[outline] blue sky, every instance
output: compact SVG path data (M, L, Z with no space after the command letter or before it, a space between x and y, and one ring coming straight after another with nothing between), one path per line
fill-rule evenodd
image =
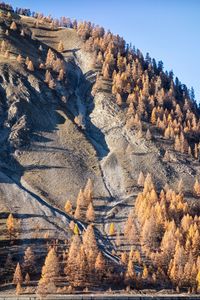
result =
M15 6L27 8L36 11L44 12L46 15L50 14L55 17L66 16L80 20L87 20L103 26L107 29L124 37L127 42L130 42L142 51L144 55L149 52L151 57L164 62L165 69L172 70L182 83L185 83L189 88L193 86L195 90L196 100L200 102L200 5L200 0L104 0L97 1L95 0L57 0L59 1L51 0L12 0L7 2Z

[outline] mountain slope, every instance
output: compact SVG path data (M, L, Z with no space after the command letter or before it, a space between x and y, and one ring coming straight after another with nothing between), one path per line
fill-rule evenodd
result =
M116 243L117 236L108 236L110 224L114 223L117 232L123 233L124 225L131 210L135 205L135 201L141 188L138 184L138 178L141 171L146 175L150 173L158 193L167 184L178 193L178 182L182 179L188 204L194 212L199 211L199 204L193 193L195 178L200 176L199 161L186 153L181 153L174 150L173 141L165 138L155 125L147 119L142 120L142 136L138 128L127 126L127 107L117 104L112 93L112 79L101 78L101 89L94 93L94 85L99 81L99 67L95 64L96 58L94 51L87 51L85 44L75 29L61 27L51 28L51 24L45 20L36 26L34 17L18 16L16 31L11 30L7 36L5 31L12 21L7 18L0 17L1 37L9 51L9 57L5 57L4 48L0 56L0 105L1 118L0 137L1 148L0 153L0 210L3 221L1 225L5 234L5 220L8 214L12 213L21 220L19 240L24 248L27 241L34 245L37 239L43 239L46 232L51 239L69 239L73 233L69 227L71 219L76 222L81 232L85 229L88 222L79 220L65 213L64 208L67 199L71 199L74 209L79 190L84 187L88 179L92 180L94 187L94 204L96 215L94 225L99 244L108 258L118 264L121 251L130 251L131 245L122 239L124 244L119 248ZM55 54L57 63L61 64L65 72L64 80L56 80L59 72L56 68L44 67L49 48ZM34 70L28 69L25 60L28 56L33 63ZM137 245L146 264L150 258L142 252L141 245ZM46 80L47 70L51 71L51 84ZM57 51L60 40L64 46L61 54ZM136 219L138 242L140 237L140 228ZM153 137L147 139L146 132L149 128ZM20 53L23 62L15 61ZM37 238L33 235L38 223ZM19 35L22 28L26 36ZM169 153L170 159L166 159L165 152ZM2 245L6 242L2 239ZM198 110L194 112L198 115Z

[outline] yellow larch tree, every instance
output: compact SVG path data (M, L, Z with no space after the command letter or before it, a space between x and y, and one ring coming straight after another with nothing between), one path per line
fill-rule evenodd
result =
M13 21L10 26L10 29L14 31L18 30L17 29L17 26L15 22L16 21Z
M22 265L24 271L25 270L26 272L30 272L30 273L34 271L36 266L35 265L35 255L31 247L28 247L25 251L24 257L24 261Z
M134 284L136 279L136 275L133 262L131 258L130 258L128 262L128 263L125 275L125 283L128 285L132 285Z
M19 281L16 286L16 295L18 295L22 294L22 290L23 292L21 285L21 284Z
M58 45L58 52L62 52L61 53L64 51L64 45L62 41L60 41Z
M109 227L109 234L110 236L114 236L116 232L114 223L111 223Z
M22 56L19 54L16 59L18 63L22 63Z
M151 114L151 122L154 126L155 125L157 120L156 117L156 107L154 107Z
M38 283L37 292L37 294L41 295L52 294L50 293L55 293L56 289L56 285L55 284L58 278L59 274L59 262L54 248L51 248L49 251L45 260L44 266L42 268L42 272L41 277Z
M6 221L7 230L10 238L11 240L12 236L14 236L16 231L16 223L14 218L12 214L9 214L9 215Z
M86 217L87 221L92 222L94 222L95 218L95 213L94 208L92 202L91 202L88 207L87 211L86 212Z
M18 283L22 284L23 282L23 278L21 268L19 263L18 262L14 273L13 279L13 283L17 285Z
M32 72L34 71L34 69L33 62L30 60L27 66L27 69Z
M73 213L72 212L72 205L70 200L67 200L65 206L65 212L69 214Z
M83 193L85 200L85 204L88 205L89 205L90 202L92 202L93 194L93 184L91 179L89 178L84 189Z
M198 180L198 179L195 180L194 189L195 195L199 197L200 195L200 184Z
M89 224L87 228L83 235L83 244L85 248L86 254L88 261L88 262L90 269L94 268L95 263L98 253L99 252L95 235L94 229L92 224Z

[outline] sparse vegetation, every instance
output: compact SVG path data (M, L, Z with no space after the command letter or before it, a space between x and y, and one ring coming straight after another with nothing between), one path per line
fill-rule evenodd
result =
M125 44L124 39L88 22L77 22L65 17L58 20L21 8L14 9L9 5L0 3L3 31L0 47L2 81L0 106L1 120L0 133L2 137L0 161L3 165L0 186L0 219L0 284L13 283L16 295L37 293L40 297L49 294L67 294L82 290L86 293L96 288L111 293L116 289L125 291L148 289L158 290L169 289L173 291L195 293L200 292L200 213L199 208L200 186L199 178L200 116L193 89L187 89L172 72L165 72L162 61L157 62L147 54L145 58L137 48ZM76 49L77 43L81 49Z

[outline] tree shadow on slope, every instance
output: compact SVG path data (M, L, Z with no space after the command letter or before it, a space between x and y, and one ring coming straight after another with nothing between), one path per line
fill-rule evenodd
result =
M63 54L70 53L71 53L75 56L76 56L76 52L77 52L81 49L79 48L76 48L72 49L68 49L63 51Z

